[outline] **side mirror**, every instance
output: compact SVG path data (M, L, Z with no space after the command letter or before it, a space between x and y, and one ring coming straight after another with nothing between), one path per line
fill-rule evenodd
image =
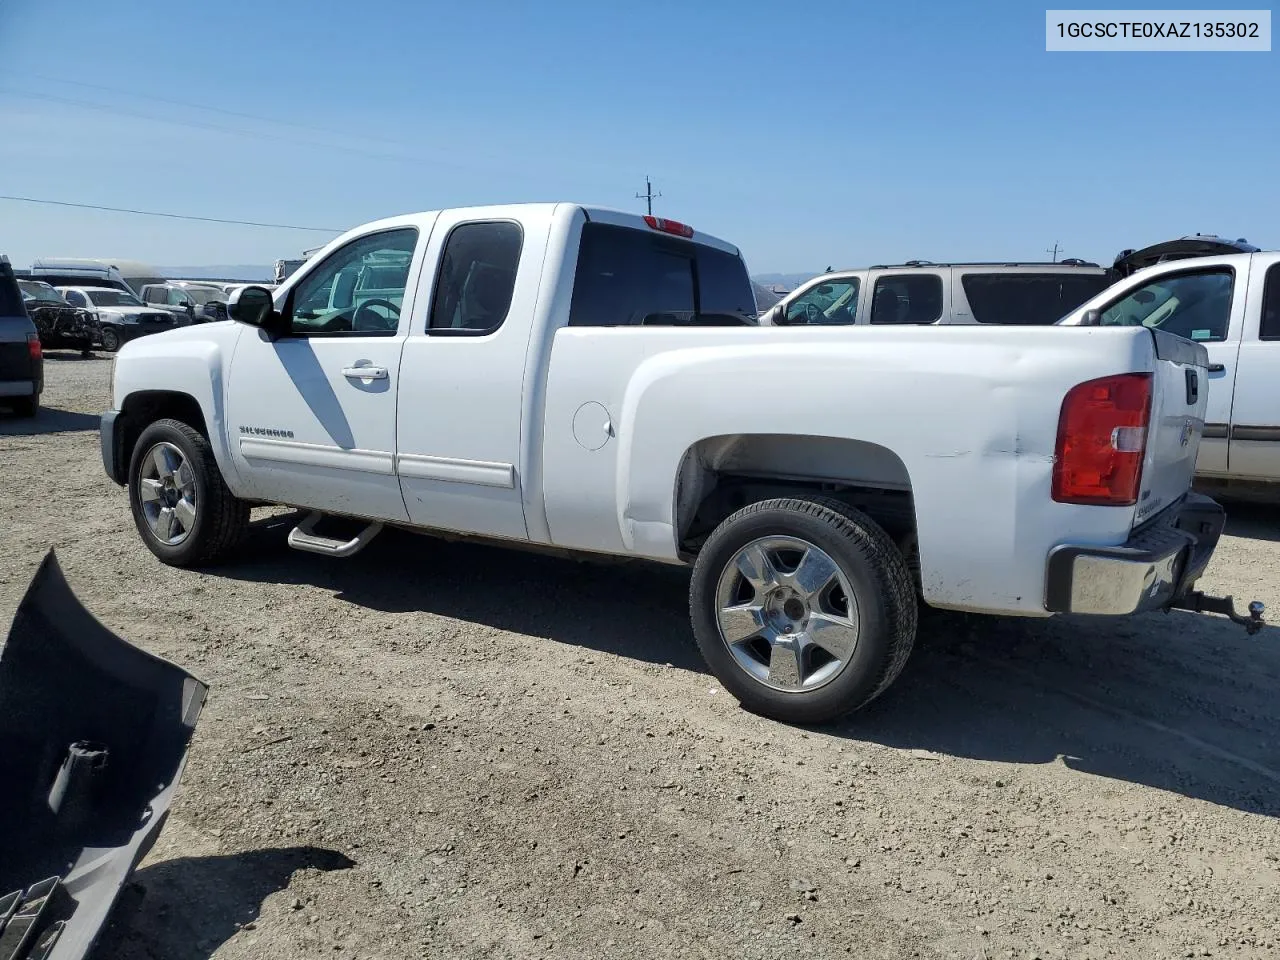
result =
M787 326L789 321L786 314L786 310L784 305L780 303L771 308L768 314L770 325L777 326Z
M1101 314L1099 310L1095 309L1090 309L1083 312L1079 326L1101 326Z
M274 304L271 292L255 284L239 288L228 300L228 315L235 321L259 328L269 327L274 311Z

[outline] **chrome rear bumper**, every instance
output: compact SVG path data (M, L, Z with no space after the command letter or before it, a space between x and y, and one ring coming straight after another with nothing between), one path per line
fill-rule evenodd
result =
M1189 592L1211 559L1225 524L1225 513L1220 505L1205 495L1188 493L1185 498L1159 514L1135 532L1124 545L1109 547L1061 545L1050 551L1047 568L1045 607L1050 612L1122 616L1150 610L1167 609Z

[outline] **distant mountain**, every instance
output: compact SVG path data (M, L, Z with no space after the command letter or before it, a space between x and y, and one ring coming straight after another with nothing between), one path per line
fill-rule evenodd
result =
M767 287L780 286L785 287L788 291L793 290L802 283L825 272L821 270L816 270L810 273L773 273L757 274L752 277L754 281Z
M185 279L215 279L247 281L270 281L274 274L274 265L231 264L229 265L177 266L159 267L160 272L167 277Z

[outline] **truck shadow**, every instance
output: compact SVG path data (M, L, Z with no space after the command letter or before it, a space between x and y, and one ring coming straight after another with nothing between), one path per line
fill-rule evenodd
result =
M41 406L34 418L18 417L6 403L6 399L0 396L0 436L8 435L27 436L64 432L95 431L99 429L100 417L96 414L87 414Z
M1269 627L1254 638L1224 619L1178 613L1109 621L1078 617L1039 621L924 612L916 650L895 686L865 710L823 731L842 738L973 759L1018 764L1062 763L1076 771L1144 785L1251 812L1280 816L1280 645L1280 629ZM645 563L601 565L387 531L356 559L344 564L291 551L284 545L284 533L297 519L292 515L255 524L252 563L210 571L237 579L322 585L358 606L394 613L423 611L646 662L705 673L687 621L688 571Z
M296 871L314 869L325 872L352 868L355 862L335 851L313 847L274 848L225 855L184 857L159 862L138 872L123 893L102 936L90 956L90 960L206 960L246 924L257 920L264 899L288 887Z
M1225 503L1228 518L1225 533L1232 536L1276 542L1280 540L1280 504L1238 501Z

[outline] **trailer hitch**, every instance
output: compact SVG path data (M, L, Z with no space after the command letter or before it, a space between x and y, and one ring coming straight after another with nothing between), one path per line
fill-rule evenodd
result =
M1233 596L1219 597L1205 594L1199 591L1192 591L1170 604L1171 608L1186 610L1193 612L1205 612L1223 615L1232 621L1243 626L1250 636L1257 634L1266 625L1262 618L1265 611L1264 603L1255 600L1248 604L1248 616L1241 615L1235 609Z

